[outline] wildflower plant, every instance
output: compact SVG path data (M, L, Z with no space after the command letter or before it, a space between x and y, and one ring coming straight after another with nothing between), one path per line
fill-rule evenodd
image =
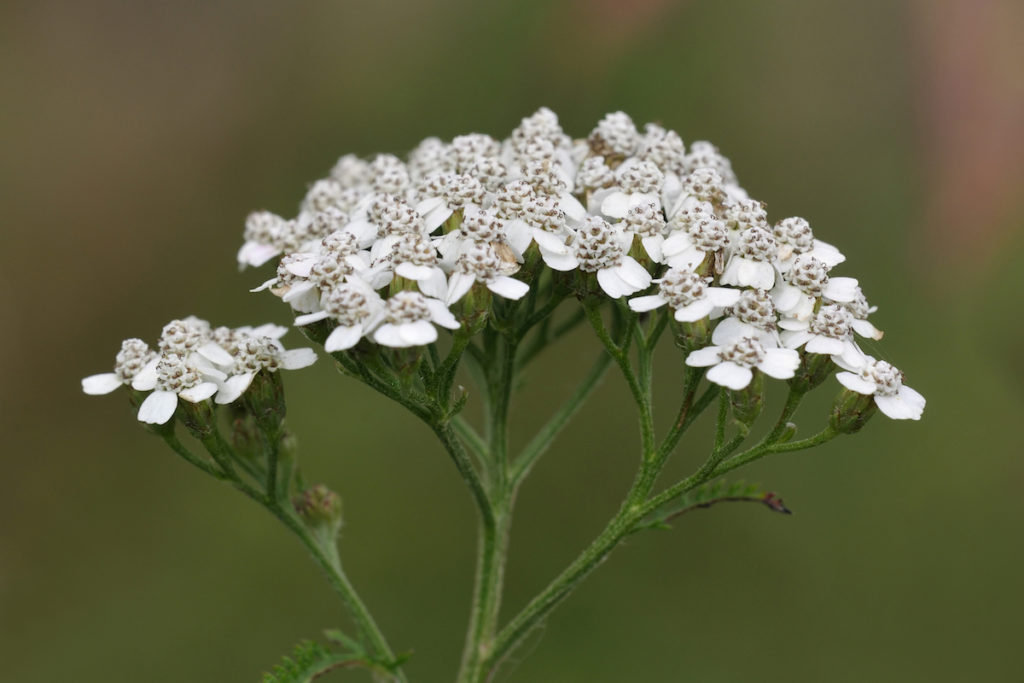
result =
M883 337L868 318L873 311L855 278L832 274L846 260L837 248L816 238L806 220L793 216L770 223L765 206L740 187L729 160L707 141L686 146L676 133L650 123L642 131L621 111L604 117L585 140L566 136L553 112L541 108L502 141L483 134L426 139L403 160L385 153L370 160L344 155L325 178L313 183L293 218L258 210L247 218L238 262L242 269L273 264L275 272L253 291L267 290L291 308L294 326L344 374L392 400L429 426L469 490L479 517L479 548L471 612L457 681L486 682L519 645L623 539L715 502L746 499L786 512L777 495L720 479L729 472L771 454L807 449L861 429L877 410L892 419L920 419L925 401L892 365L864 354L857 339ZM343 601L356 632L327 632L328 645L307 642L266 677L268 681L303 681L336 667L365 667L379 680L407 681L402 663L343 570L337 544L341 521L341 497L323 484L309 485L298 464L295 442L286 425L286 404L280 371L307 367L317 359L311 348L288 349L279 341L288 328L272 324L230 329L189 317L166 325L154 349L138 338L123 342L112 372L83 379L84 392L98 395L125 387L142 423L189 463L236 488L270 511L305 545ZM501 619L502 589L516 494L532 468L613 365L624 378L639 419L638 469L621 505L598 536L530 602ZM509 410L517 380L540 353L579 326L590 328L599 343L595 361L574 392L520 452L509 451ZM712 444L688 446L707 455L702 464L683 480L660 482L663 470L690 426L708 408L718 413ZM677 405L666 424L656 430L652 397L655 350L672 353L682 372ZM823 385L841 390L823 427L802 436L793 420L804 396ZM765 381L788 384L788 397L757 440L751 437L765 404ZM462 415L469 401L480 401L485 422L476 426Z

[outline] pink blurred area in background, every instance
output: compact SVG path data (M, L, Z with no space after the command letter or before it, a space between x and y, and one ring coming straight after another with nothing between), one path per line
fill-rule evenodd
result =
M925 182L921 222L915 229L928 247L928 258L984 270L1021 232L1019 202L1024 184L1024 81L1021 70L1024 60L1024 43L1020 38L1024 20L1024 3L1014 0L918 0L912 4L911 36L916 72L920 151Z

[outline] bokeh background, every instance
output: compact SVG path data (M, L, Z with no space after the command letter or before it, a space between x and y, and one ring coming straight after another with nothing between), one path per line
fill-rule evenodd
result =
M192 470L139 429L122 395L91 399L79 393L79 377L107 369L122 337L156 338L164 321L193 313L225 325L289 320L276 298L247 293L265 274L234 268L244 215L257 207L287 213L341 153L405 152L423 137L481 131L501 137L540 105L554 108L568 132L583 136L605 112L620 109L722 147L750 192L768 203L770 218L799 214L850 257L843 273L859 276L888 335L876 352L897 364L930 401L923 422L903 425L878 417L864 432L810 453L767 459L745 474L782 494L796 514L788 519L751 506L719 507L683 518L673 531L634 537L562 607L498 681L1020 681L1024 507L1022 292L1024 154L1023 5L1012 0L721 1L317 2L35 2L0 7L0 203L0 321L0 429L0 680L18 683L65 681L254 681L297 641L346 624L333 595L293 539L248 501ZM287 377L292 417L308 474L342 491L347 521L342 548L346 566L397 649L416 651L407 669L415 681L451 681L461 647L475 537L472 505L452 467L422 425L323 365ZM626 488L635 457L635 424L622 381L612 375L524 487L513 537L506 616L542 586L598 531ZM547 354L514 408L523 435L582 375L597 344L582 334ZM668 415L679 361L665 348L657 390ZM704 434L696 433L674 467L677 474L699 461ZM807 431L823 416L828 396L800 412Z

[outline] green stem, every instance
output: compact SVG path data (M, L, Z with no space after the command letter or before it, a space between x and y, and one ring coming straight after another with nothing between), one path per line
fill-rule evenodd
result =
M710 404L717 392L714 386L708 388L695 403L694 398L703 372L697 368L687 367L684 372L683 396L677 416L672 427L662 441L653 457L643 467L641 489L645 495L649 495L666 463L682 435L689 426Z
M272 491L264 492L259 491L244 481L234 469L231 463L233 457L232 448L223 440L218 431L214 432L202 440L203 445L224 472L218 478L227 480L244 494L259 503L295 534L311 554L314 560L327 575L329 582L341 598L360 633L370 645L374 657L392 668L396 659L380 630L341 567L336 548L333 543L326 547L320 544L293 511L284 507ZM405 675L395 668L394 681L406 681Z
M607 351L618 364L638 408L641 434L643 461L651 458L654 452L654 430L650 404L647 394L633 370L627 353L624 347L626 342L621 346L612 339L606 328L599 308L592 304L585 304L587 317L595 332ZM629 322L626 326L627 330L624 336L624 340L628 340L636 317L630 314Z
M834 431L831 427L827 427L814 436L802 440L779 443L765 443L759 444L744 452L739 454L723 463L715 470L714 475L718 476L754 461L769 454L802 450L823 444L839 435L839 432Z
M642 518L643 509L637 487L635 483L620 509L599 535L580 555L539 594L528 603L498 634L484 664L487 673L492 674L510 652L517 647L530 632L592 571L602 562L619 542L628 535L634 524Z
M394 672L393 680L403 682L407 680L401 669L395 667L396 658L379 628L342 568L336 547L333 543L321 544L295 515L278 502L271 502L264 506L297 536L326 575L330 584L340 596L359 632L368 643L375 659L386 665L389 670Z
M477 683L483 674L482 666L491 650L499 616L508 546L512 503L515 494L509 485L508 448L508 417L515 370L515 362L518 339L508 335L503 335L492 342L492 356L496 362L496 367L492 366L489 426L490 486L489 507L480 520L477 565L474 584L473 600L458 679L462 683Z
M161 435L168 446L189 463L219 480L227 480L229 477L220 469L214 464L195 455L181 443L173 432L168 432Z
M759 445L764 444L774 443L785 430L789 420L796 411L806 392L791 387L787 396L786 402L774 427L771 432L763 438Z
M486 463L489 457L488 445L476 430L465 418L460 415L456 415L451 418L451 424L455 433L459 436L469 449L481 462Z

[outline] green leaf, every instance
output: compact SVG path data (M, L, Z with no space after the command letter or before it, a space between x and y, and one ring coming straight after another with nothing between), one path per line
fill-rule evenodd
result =
M359 642L336 629L324 630L324 637L330 643L339 647L332 649L313 641L302 641L268 673L264 674L262 683L309 683L318 677L331 671L344 668L362 668L376 673L393 674L411 655L411 653L398 654L393 661L383 661L374 659Z
M344 640L344 644L350 647L355 646L351 652L333 652L318 643L311 641L304 641L295 646L292 652L263 677L262 683L309 683L319 676L339 668L376 668L373 662L369 660L359 644L336 631L331 632Z
M637 525L634 532L650 529L671 529L670 522L691 511L707 508L719 503L732 502L743 502L758 503L775 512L786 514L792 514L778 494L764 491L759 484L748 484L742 481L728 483L724 479L698 487L678 499L654 512L646 519Z

